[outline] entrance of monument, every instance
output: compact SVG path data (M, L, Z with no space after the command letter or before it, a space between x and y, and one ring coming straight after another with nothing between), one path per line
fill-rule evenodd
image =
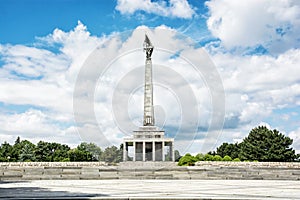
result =
M155 142L155 160L158 161L162 161L162 142Z
M137 161L143 161L143 142L136 142L135 147L136 148L135 153L136 158L134 159Z
M146 142L145 145L146 161L152 161L153 160L153 156L151 155L153 155L152 142Z

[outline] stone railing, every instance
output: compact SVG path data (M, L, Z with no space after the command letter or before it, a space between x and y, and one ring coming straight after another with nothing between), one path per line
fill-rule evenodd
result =
M0 162L0 167L66 167L70 166L77 167L77 166L81 167L85 166L90 167L101 166L105 166L109 165L105 162Z

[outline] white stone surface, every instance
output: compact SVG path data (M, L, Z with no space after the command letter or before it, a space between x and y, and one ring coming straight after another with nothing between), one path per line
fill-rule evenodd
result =
M255 180L35 180L37 181L19 182L0 182L0 199L4 199L37 198L35 199L43 198L54 199L59 197L63 199L72 198L113 199L263 199L300 199L300 181L277 181Z

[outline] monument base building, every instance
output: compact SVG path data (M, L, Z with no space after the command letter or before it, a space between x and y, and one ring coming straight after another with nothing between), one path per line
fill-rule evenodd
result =
M138 128L140 129L133 132L133 137L129 138L124 138L123 147L123 161L171 161L175 162L174 153L174 138L164 138L164 131L155 126L143 126ZM132 148L132 157L129 157L129 148Z

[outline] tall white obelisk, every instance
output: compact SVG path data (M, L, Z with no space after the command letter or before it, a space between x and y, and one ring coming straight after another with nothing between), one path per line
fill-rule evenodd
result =
M152 63L151 56L154 48L149 39L147 35L145 35L144 47L144 51L146 51L145 73L145 77L144 96L144 116L143 125L146 126L154 126L155 122L154 117L153 98L153 91L152 72Z

